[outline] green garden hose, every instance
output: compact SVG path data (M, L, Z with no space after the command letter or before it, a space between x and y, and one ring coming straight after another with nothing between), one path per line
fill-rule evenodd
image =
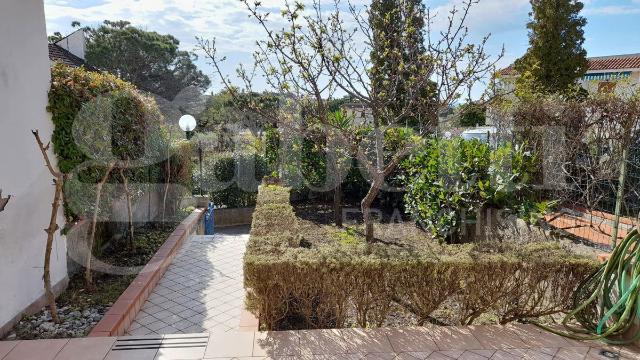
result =
M640 330L630 338L622 340L634 323L640 321L640 235L635 228L614 249L608 261L600 267L598 271L593 274L581 283L574 294L574 309L566 315L562 323L568 332L562 331L534 322L534 324L548 331L577 340L602 340L611 344L623 344L630 343L640 340ZM580 328L568 324L574 319L580 324Z

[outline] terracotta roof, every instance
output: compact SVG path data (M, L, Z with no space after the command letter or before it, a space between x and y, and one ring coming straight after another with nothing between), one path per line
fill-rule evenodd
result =
M613 56L597 57L589 58L589 71L603 70L616 69L614 70L631 69L640 68L640 54L630 54L628 55L621 55Z
M640 54L627 54L625 55L618 55L599 57L594 57L588 58L589 64L589 71L615 70L630 69L640 69ZM499 70L499 74L508 76L517 74L513 64L503 69Z
M84 60L58 45L51 43L48 44L49 60L57 62L70 66L75 67L79 67L84 66L86 70L95 71L98 69L90 65Z
M516 75L517 73L513 64L512 64L505 68L498 71L500 75L504 75L507 76L512 75Z

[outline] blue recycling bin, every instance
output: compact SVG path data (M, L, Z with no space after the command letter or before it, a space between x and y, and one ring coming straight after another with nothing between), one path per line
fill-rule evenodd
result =
M215 228L214 213L214 205L213 203L209 203L208 207L205 213L204 219L205 235L214 235Z

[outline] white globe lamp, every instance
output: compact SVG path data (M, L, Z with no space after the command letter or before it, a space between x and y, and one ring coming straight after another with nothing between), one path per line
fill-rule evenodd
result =
M186 114L188 115L183 115L179 120L179 127L184 131L188 133L196 129L197 124L196 119L191 115Z

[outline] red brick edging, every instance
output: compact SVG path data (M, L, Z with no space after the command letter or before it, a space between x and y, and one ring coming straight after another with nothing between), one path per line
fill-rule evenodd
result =
M197 230L204 213L204 209L197 209L182 221L128 287L88 335L90 337L104 337L124 335L150 294L173 260L182 244L193 232Z

